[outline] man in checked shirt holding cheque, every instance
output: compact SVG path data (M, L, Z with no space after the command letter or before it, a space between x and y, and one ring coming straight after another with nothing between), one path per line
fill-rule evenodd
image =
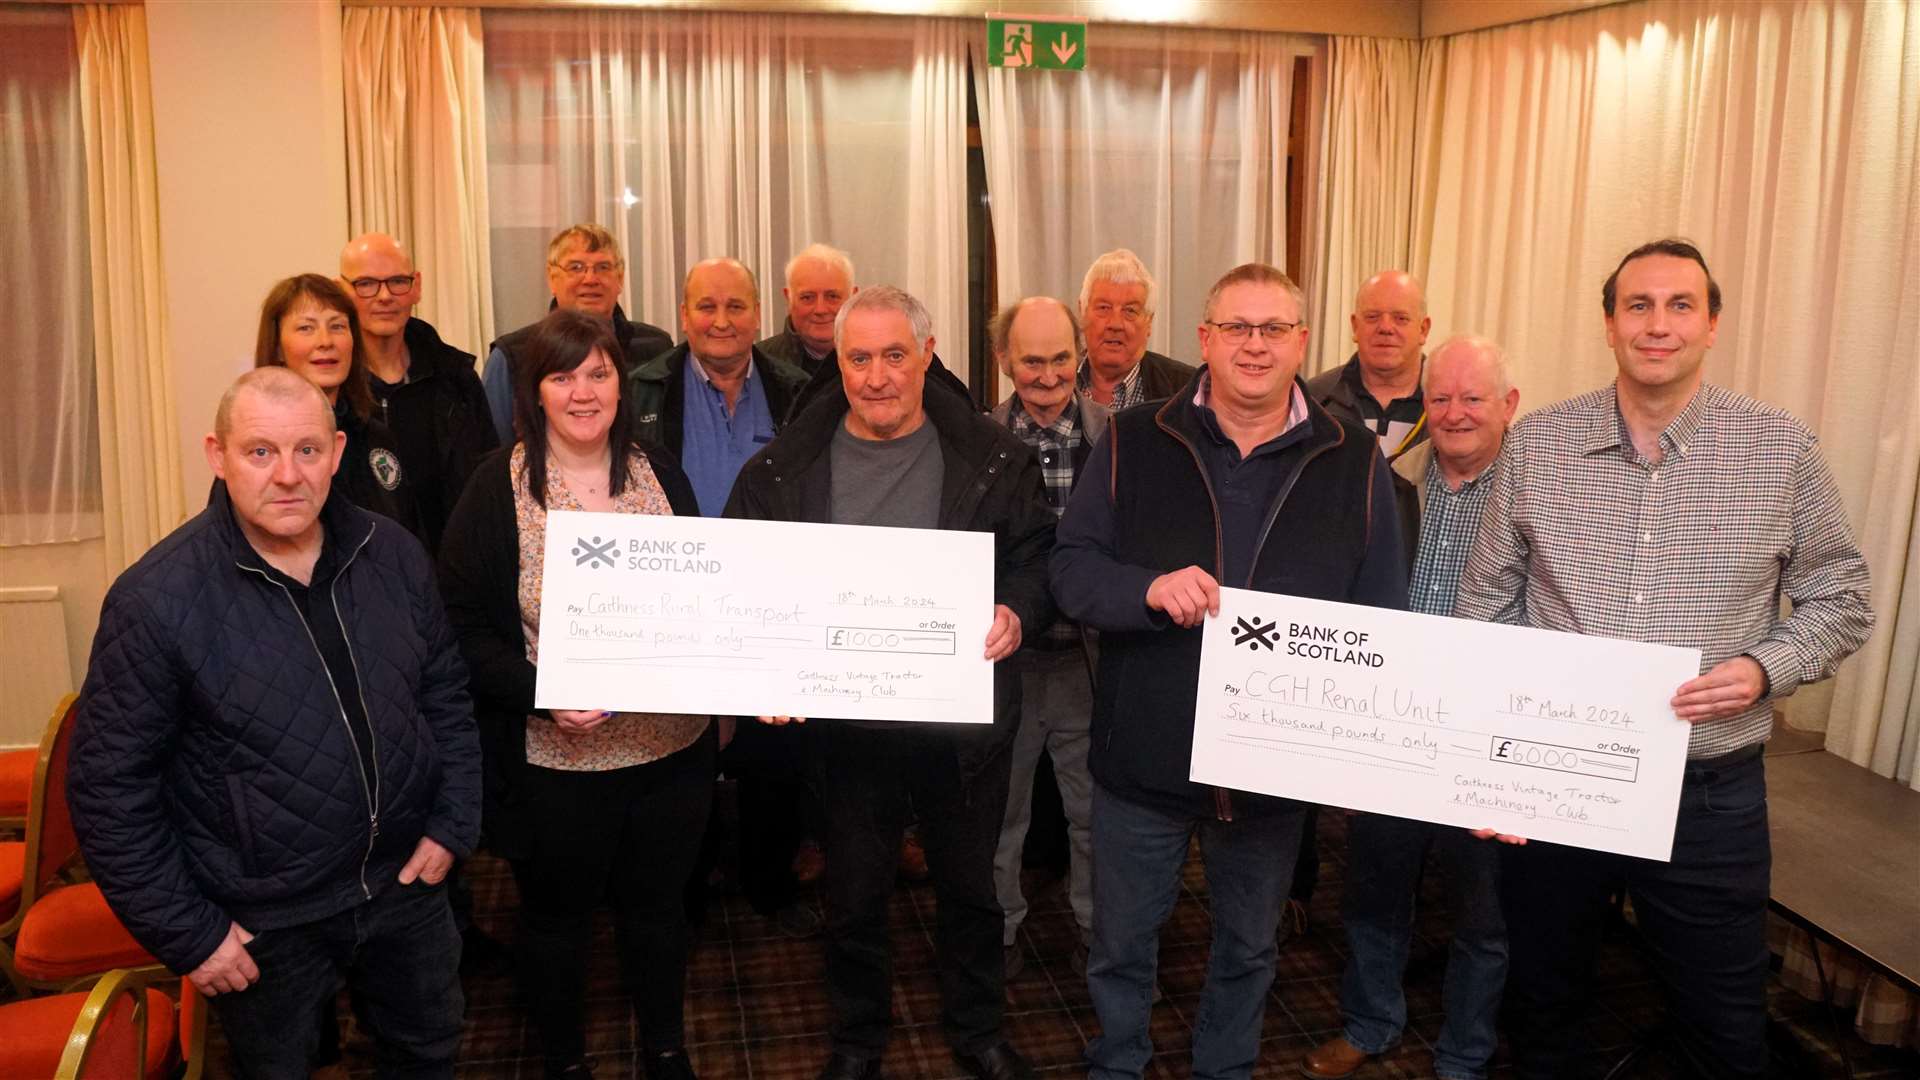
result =
M1814 435L1790 414L1702 381L1702 361L1715 340L1722 296L1697 248L1681 240L1659 240L1629 252L1602 287L1606 334L1619 366L1615 384L1530 414L1510 431L1484 521L1460 586L1455 615L1701 650L1705 672L1677 688L1671 706L1692 728L1670 863L1498 836L1503 841L1502 898L1511 943L1506 1013L1517 1076L1567 1078L1593 1063L1574 1045L1609 893L1624 887L1663 981L1684 1051L1711 1076L1765 1076L1766 913L1771 865L1761 750L1771 731L1772 702L1824 677L1866 640L1872 625L1867 568ZM1781 593L1792 600L1791 615L1779 616Z

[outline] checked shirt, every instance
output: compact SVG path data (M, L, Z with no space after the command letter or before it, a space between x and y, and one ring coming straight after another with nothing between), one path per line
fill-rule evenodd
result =
M1484 522L1462 578L1455 615L1702 650L1702 672L1743 653L1758 662L1768 677L1768 693L1742 714L1692 727L1689 758L1714 757L1765 740L1771 732L1772 698L1824 677L1865 641L1873 623L1867 567L1850 529L1835 482L1810 431L1789 413L1706 383L1659 437L1663 460L1653 464L1634 450L1613 385L1534 412L1510 430L1498 464ZM1782 593L1794 602L1791 615L1779 615Z
M1426 494L1420 522L1419 544L1411 578L1408 608L1414 612L1446 616L1453 614L1460 580L1483 517L1498 465L1498 458L1478 475L1462 483L1458 491L1449 490L1439 468L1437 455L1429 455L1423 485Z
M1046 497L1057 518L1064 512L1074 481L1073 456L1084 438L1080 423L1079 396L1077 392L1052 424L1042 426L1027 412L1017 395L1011 401L1008 424L1013 433L1035 449L1040 463ZM1061 617L1051 625L1045 637L1050 646L1060 647L1080 642L1078 625Z

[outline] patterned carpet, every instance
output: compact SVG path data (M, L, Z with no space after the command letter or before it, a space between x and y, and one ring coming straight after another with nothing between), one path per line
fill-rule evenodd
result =
M706 1080L812 1080L825 1059L828 1021L818 943L787 939L734 895L714 904L693 960L688 995L688 1038L695 1069ZM1300 1056L1339 1029L1338 983L1346 952L1337 917L1344 866L1344 815L1321 814L1322 873L1306 931L1285 942L1268 1004L1258 1077L1297 1077ZM1008 1035L1037 1068L1057 1076L1081 1073L1081 1048L1097 1028L1084 984L1070 967L1075 932L1062 881L1036 869L1027 872L1033 912L1021 934L1027 969L1009 986ZM932 886L902 885L892 903L896 1028L885 1066L892 1080L957 1080L962 1076L940 1034L930 930L934 919ZM1154 1009L1155 1077L1187 1077L1192 1021L1203 979L1210 928L1197 854L1186 866L1184 893L1162 937L1161 980L1165 1001ZM1437 1036L1447 927L1441 884L1428 874L1408 981L1411 1028L1399 1048L1361 1069L1362 1080L1432 1076L1431 1038ZM539 1049L505 975L468 977L469 1010L460 1077L541 1080ZM1604 948L1598 999L1589 1034L1602 1059L1615 1060L1662 1020L1662 1003L1651 975L1623 931ZM630 1009L619 988L610 925L603 917L592 981L589 1045L600 1080L641 1076ZM1780 1036L1799 1045L1803 1056L1783 1066L1783 1076L1845 1076L1831 1025L1823 1008L1775 984L1771 1004ZM512 939L513 886L504 864L482 857L471 866L478 923L501 941ZM1870 1047L1848 1031L1847 1047L1858 1077L1920 1077L1920 1056ZM1689 1075L1674 1053L1654 1051L1623 1075L1650 1078ZM368 1049L351 1019L344 1019L348 1074L372 1076ZM213 1076L225 1076L216 1025ZM1495 1061L1495 1075L1506 1075L1504 1047Z

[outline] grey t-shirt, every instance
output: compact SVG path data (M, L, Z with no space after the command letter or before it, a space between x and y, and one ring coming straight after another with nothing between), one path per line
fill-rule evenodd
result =
M934 424L928 419L913 433L893 440L873 441L857 438L843 424L836 428L830 448L831 492L831 522L838 524L919 528L937 528L944 471L943 459Z

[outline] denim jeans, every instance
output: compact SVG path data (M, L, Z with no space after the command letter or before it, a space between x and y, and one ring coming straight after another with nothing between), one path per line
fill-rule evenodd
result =
M1758 1077L1768 1072L1766 993L1769 957L1765 935L1770 879L1770 853L1763 763L1757 747L1686 764L1670 863L1535 842L1502 848L1501 891L1512 951L1505 1010L1516 1076L1560 1079L1579 1075L1582 1048L1575 1042L1591 992L1597 944L1605 922L1609 893L1623 887L1632 900L1639 933L1666 991L1669 1012L1682 1048L1708 1076Z
M1160 933L1178 897L1181 871L1192 834L1198 830L1214 928L1204 991L1193 1025L1192 1074L1198 1080L1249 1077L1256 1061L1268 990L1274 977L1278 919L1287 894L1303 826L1304 804L1287 804L1228 822L1194 814L1176 815L1117 796L1095 782L1093 823L1095 923L1088 969L1089 990L1102 1032L1086 1048L1091 1077L1097 1080L1141 1077L1152 1053L1149 1020Z
M1403 981L1413 930L1416 898L1424 855L1431 847L1446 865L1454 919L1452 941L1443 989L1444 1022L1435 1045L1435 1073L1445 1080L1481 1080L1497 1044L1496 1020L1506 975L1508 947L1498 896L1499 843L1474 839L1463 829L1362 812L1348 818L1348 868L1341 912L1350 952L1341 987L1345 1037L1355 1048L1378 1055L1399 1041L1407 1019Z
M1069 899L1083 942L1090 942L1092 919L1091 779L1087 764L1092 703L1092 689L1085 655L1078 647L1051 651L1026 651L1008 659L1021 679L1021 723L1011 751L1009 794L995 858L996 891L1005 915L1003 944L1012 945L1029 909L1020 882L1025 842L1031 819L1034 777L1041 752L1050 754L1068 825L1070 845Z
M1003 915L994 893L993 860L1006 800L1008 755L997 754L980 773L963 781L954 736L943 732L869 728L830 720L812 731L825 821L827 921L827 989L833 1012L831 1040L834 1051L854 1058L875 1060L885 1051L891 1024L892 987L887 910L895 883L899 845L907 822L917 815L936 899L934 937L943 1030L952 1050L977 1055L1004 1041L1004 972L1000 941Z
M257 933L246 948L260 972L259 980L243 992L218 994L209 1001L229 1042L238 1076L245 1080L305 1080L319 1041L320 1013L345 974L355 1013L374 1042L377 1078L451 1078L461 1034L464 999L458 976L460 941L443 886L410 885L394 886L350 910L314 922Z

